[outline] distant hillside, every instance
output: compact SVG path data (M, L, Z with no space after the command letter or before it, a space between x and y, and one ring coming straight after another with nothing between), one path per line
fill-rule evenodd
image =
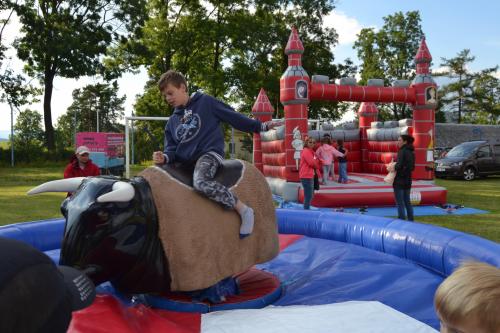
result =
M0 142L5 142L10 141L8 139L4 138L0 138Z

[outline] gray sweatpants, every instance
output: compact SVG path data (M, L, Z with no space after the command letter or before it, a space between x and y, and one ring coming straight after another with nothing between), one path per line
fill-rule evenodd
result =
M221 165L221 161L217 156L212 153L207 153L199 157L195 165L193 177L193 185L196 191L202 193L210 199L221 204L226 208L231 209L235 206L237 199L235 195L229 191L230 190L220 183L214 180L216 172Z

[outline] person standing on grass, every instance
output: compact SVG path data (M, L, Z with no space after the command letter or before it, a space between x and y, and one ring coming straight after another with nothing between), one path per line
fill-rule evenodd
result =
M413 209L410 200L410 195L412 183L412 172L415 167L415 156L413 144L414 140L412 136L403 134L398 139L398 144L399 150L397 156L397 160L394 166L396 173L393 183L394 194L396 203L398 210L398 218L403 220L407 217L409 221L414 221Z
M301 153L300 165L299 172L299 177L301 181L304 193L304 200L303 207L306 211L310 209L310 203L313 197L314 193L314 174L315 170L319 171L320 163L313 149L315 144L315 140L310 137L306 140L306 144L304 148Z
M330 136L331 135L325 134L322 139L322 145L316 150L316 154L320 160L322 164L323 178L323 184L326 184L331 173L332 180L335 180L334 166L333 161L334 157L344 157L344 154L340 152L331 145L331 141Z

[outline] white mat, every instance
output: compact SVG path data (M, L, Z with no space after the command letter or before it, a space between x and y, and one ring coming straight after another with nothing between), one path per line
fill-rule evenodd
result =
M362 333L388 333L409 333L437 333L434 329L418 321L379 302L369 302L351 301L349 302L310 306L271 306L261 309L236 310L215 312L202 315L201 326L201 333L229 333L233 332L244 333L300 333L308 332L321 333Z

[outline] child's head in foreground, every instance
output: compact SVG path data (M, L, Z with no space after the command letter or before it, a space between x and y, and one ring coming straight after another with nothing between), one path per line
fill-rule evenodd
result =
M436 292L434 301L436 310L441 323L441 333L500 333L500 269L484 263L471 261L464 263L447 278L441 283Z

